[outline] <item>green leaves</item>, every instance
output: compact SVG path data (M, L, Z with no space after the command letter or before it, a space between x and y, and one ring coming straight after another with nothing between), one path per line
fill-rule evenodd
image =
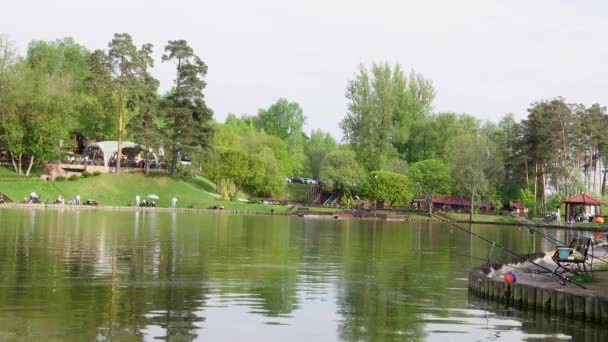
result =
M428 115L434 95L432 84L421 75L413 72L407 78L403 73L399 65L392 67L386 63L374 64L369 69L362 65L357 75L348 84L346 95L349 102L346 117L341 121L340 126L344 132L345 140L349 142L355 151L358 159L368 170L378 170L383 168L386 161L400 153L405 155L414 147L410 142L414 125Z
M50 75L41 69L32 69L23 61L13 67L14 77L7 84L7 88L2 97L2 119L0 123L0 129L2 140L7 146L13 157L16 172L21 173L21 158L22 154L30 155L30 168L33 160L47 160L58 151L60 140L69 141L69 134L73 127L75 107L73 97L75 93L68 79Z
M289 102L287 99L281 98L267 110L260 110L256 123L258 127L267 133L278 137L285 140L294 135L301 134L302 129L305 122L305 117L302 109L298 103L294 102Z
M213 129L210 123L213 113L207 106L202 92L206 85L204 81L207 71L207 66L195 53L185 40L169 41L165 49L165 53L162 58L162 62L173 62L176 66L175 88L166 97L164 104L164 115L170 132L166 138L171 151L171 164L172 174L177 173L178 155L180 151L188 153L201 153L206 149L210 148L211 139L213 134Z
M424 196L430 214L432 211L432 199L435 195L440 194L449 193L451 187L452 179L449 167L446 163L441 160L434 159L430 159L414 163L409 170L409 176L414 185L415 190L418 195Z
M347 195L352 193L354 189L365 181L365 171L357 161L355 153L348 147L344 146L328 154L325 158L321 166L320 174L320 178L326 188L331 191L334 190L344 191Z
M369 174L363 190L365 195L370 199L377 201L381 201L390 202L393 207L403 207L409 205L413 197L412 185L409 179L405 175L386 171L374 171Z
M235 189L227 192L230 199L235 199L239 191L247 187L256 195L265 196L269 196L282 190L285 186L285 181L281 172L278 162L270 149L266 148L255 154L248 154L242 151L233 149L216 152L213 158L208 165L208 171L211 178L218 184L230 184Z

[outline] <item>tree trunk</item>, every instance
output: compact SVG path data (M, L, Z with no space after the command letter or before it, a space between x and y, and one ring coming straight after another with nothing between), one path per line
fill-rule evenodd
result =
M432 216L432 196L428 197L427 197L426 201L427 203L427 207L429 215L430 216Z
M597 159L595 159L595 161L593 163L593 190L590 192L594 193L596 192L597 186Z
M146 145L146 152L145 169L145 175L149 175L150 167L150 153L148 148Z
M606 192L606 171L604 163L603 161L602 166L603 170L602 171L603 175L601 185L601 195L604 196Z
M177 175L178 157L178 153L177 149L174 149L174 151L172 151L171 171L171 175L174 177L178 176Z
M527 158L524 162L525 172L526 188L528 189L530 188L529 181L529 173L528 166L528 162Z
M22 175L22 155L20 152L18 160L18 174L21 175Z
M119 96L118 120L118 139L116 167L115 172L116 174L120 174L121 163L122 155L122 146L123 124L123 97L124 97L122 93L120 93Z
M542 187L543 185L541 197L542 201L542 213L544 214L546 210L546 190L547 182L546 173L545 164L544 162L541 166L542 178Z
M33 165L34 160L34 156L32 156L31 155L29 164L26 174L26 176L29 176L31 170Z
M537 190L538 174L538 162L535 162L535 166L534 185L534 200L535 206L537 206L538 198L537 194L538 194ZM537 209L536 207L535 209Z
M11 159L14 169L17 174L21 174L20 173L19 167L18 167L14 157L12 153L10 153Z
M470 213L470 222L473 222L473 217L474 205L475 191L474 189L471 193Z
M178 129L177 125L179 121L179 115L178 111L174 111L173 134L173 143L172 156L171 173L173 177L177 176L178 154L177 140L178 136ZM179 108L180 102L181 100L179 96L181 89L181 64L182 58L178 58L177 65L176 83L175 92L176 93L175 100L175 104L176 108Z

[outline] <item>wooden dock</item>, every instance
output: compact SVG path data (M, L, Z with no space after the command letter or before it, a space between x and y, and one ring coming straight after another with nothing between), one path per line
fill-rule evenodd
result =
M580 320L607 323L608 319L608 284L602 283L589 285L587 290L580 288L573 284L560 285L557 277L550 277L537 275L536 278L527 277L514 283L507 283L500 277L494 277L488 276L488 269L484 267L478 267L471 270L469 274L469 291L473 294L484 299L524 309L539 311L549 314Z

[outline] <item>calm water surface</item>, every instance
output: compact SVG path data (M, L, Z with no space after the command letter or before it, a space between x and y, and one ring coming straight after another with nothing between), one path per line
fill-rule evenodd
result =
M487 258L491 246L443 224L324 220L258 216L208 216L192 214L39 210L31 209L8 210L0 210L0 341L23 340L119 340L298 341L355 341L426 340L430 341L599 340L607 336L606 329L597 326L525 312L490 303L469 295L467 288L468 270L481 262L468 256ZM472 226L474 231L521 252L552 249L552 245L520 227ZM564 239L567 232L547 230L548 234ZM495 249L492 257L500 259L503 255Z

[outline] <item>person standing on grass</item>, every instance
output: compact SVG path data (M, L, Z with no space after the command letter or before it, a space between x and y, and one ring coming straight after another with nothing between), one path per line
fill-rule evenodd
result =
M139 207L140 205L140 196L138 195L137 194L135 199L136 205L136 207Z
M174 196L171 200L171 208L176 208L176 204L178 200L177 197Z
M79 194L77 194L76 197L76 205L80 205L81 203L81 199Z

